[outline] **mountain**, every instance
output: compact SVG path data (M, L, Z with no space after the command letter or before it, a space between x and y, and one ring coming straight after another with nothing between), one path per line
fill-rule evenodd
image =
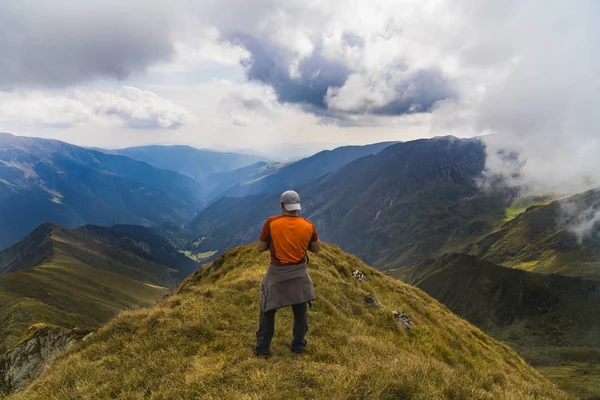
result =
M502 267L469 255L461 254L449 254L434 260L429 260L404 272L404 279L426 292L448 307L455 313L477 326L495 338L511 344L521 355L562 388L581 398L592 398L597 395L600 382L600 282L587 279L549 274L541 274Z
M249 183L266 177L277 172L281 168L287 165L286 163L272 163L260 162L248 166L231 171L212 174L202 181L203 188L207 193L207 197L208 201L217 199L223 196L223 193L232 188L244 183L249 184Z
M93 335L47 365L41 378L10 399L87 398L158 398L181 399L216 398L230 399L245 398L296 399L304 398L357 399L567 399L567 396L538 374L511 350L453 314L445 307L418 289L387 277L333 246L325 246L321 254L311 258L310 269L318 297L309 313L310 323L307 353L302 357L293 356L288 349L288 339L291 329L291 316L288 309L278 313L277 331L272 348L274 355L268 360L253 357L252 349L258 314L258 287L268 261L267 254L258 255L253 246L231 249L211 264L204 266L185 281L172 296L152 308L122 313L100 329ZM355 270L361 271L366 278L360 281L352 275Z
M473 256L455 253L424 262L412 268L405 276L405 281L415 285L430 294L459 315L487 331L495 331L511 326L525 330L525 334L511 337L532 345L548 345L549 339L555 344L563 343L569 345L600 347L600 335L589 335L594 326L600 325L600 282L573 277L568 277L552 274L540 274L499 266ZM542 315L546 322L554 322L545 328L541 329ZM579 319L565 318L570 314ZM562 319L564 324L555 324Z
M345 165L359 158L375 154L398 142L383 142L362 146L345 146L330 150L322 151L314 155L280 167L260 177L252 178L238 184L223 192L220 197L241 197L254 194L282 192L293 187L309 182L340 168Z
M29 327L37 323L50 324L67 328L93 328L111 318L123 309L151 305L198 267L194 262L181 254L164 239L147 228L136 226L118 226L110 227L86 226L74 229L67 229L47 222L36 229L20 242L0 252L0 355L21 339Z
M600 280L600 226L594 223L594 216L600 209L600 190L590 190L590 191L552 202L548 204L531 207L515 218L501 226L501 228L487 235L466 248L466 252L504 266L544 273L554 273L571 276L579 276ZM589 234L582 234L585 227Z
M378 267L383 269L416 264L441 252L461 248L487 233L505 219L505 210L514 195L508 190L483 191L477 186L485 165L485 147L479 139L459 139L447 137L394 144L376 154L358 159L321 178L297 187L302 199L303 215L314 222L322 239L336 244ZM263 223L268 216L280 213L279 197L273 193L240 198L223 198L203 210L185 227L194 233L194 250L200 252L219 251L256 240Z
M259 155L253 155L197 149L189 146L182 145L166 146L153 145L151 146L143 146L133 147L115 150L101 150L112 154L116 154L126 156L133 159L145 162L155 167L168 170L174 171L187 176L199 182L207 178L210 174L230 171L260 162L270 162L273 161Z
M168 222L180 225L187 221L202 207L204 194L200 186L194 180L174 172L155 168L145 163L121 156L111 155L75 146L59 141L0 134L0 249L19 240L41 223L52 222L69 227L87 224L110 225L120 223L150 225Z

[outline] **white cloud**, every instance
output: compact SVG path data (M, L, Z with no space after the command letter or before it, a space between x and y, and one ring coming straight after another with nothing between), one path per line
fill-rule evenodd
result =
M115 93L96 91L88 91L78 90L74 91L74 97L81 102L89 107L95 115L102 116L114 119L131 128L142 129L172 129L193 121L194 117L189 111L177 105L171 101L160 97L151 91L145 91L132 87L125 86Z
M110 92L79 88L60 95L50 94L46 92L0 92L0 122L4 130L12 130L11 127L27 126L68 128L79 125L91 124L106 126L123 126L136 129L173 129L194 121L194 117L192 113L169 100L162 98L150 91L144 91L133 87L125 86L118 91Z
M219 32L216 28L200 24L198 20L187 17L187 28L182 29L173 45L174 47L174 55L171 60L153 65L149 71L164 74L173 74L194 71L204 68L207 64L212 65L230 66L239 65L240 61L248 56L247 51L233 44L220 40Z
M572 199L564 199L561 204L561 214L559 223L567 228L571 232L575 234L579 243L583 243L587 239L595 240L598 234L600 225L600 210L598 210L598 204L588 205L581 201L577 202Z
M1 129L8 131L13 130L12 126L19 127L24 125L31 126L42 126L62 128L67 128L75 125L101 121L93 114L89 108L77 100L63 96L57 95L52 95L41 92L16 92L10 93L4 92L0 92L0 119Z

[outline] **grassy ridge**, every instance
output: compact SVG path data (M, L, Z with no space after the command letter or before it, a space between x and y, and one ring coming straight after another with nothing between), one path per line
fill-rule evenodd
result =
M542 273L553 273L570 276L577 276L593 279L600 279L599 257L600 253L600 245L597 239L598 229L593 230L591 235L579 238L569 229L582 223L577 219L585 214L584 210L600 210L600 190L592 190L571 197L528 208L525 212L513 217L498 229L465 248L466 252L497 264L513 268ZM509 208L507 215L511 213Z
M166 295L196 265L193 261L180 254L162 238L156 238L147 228L122 226L107 228L89 226L76 229L66 229L56 225L44 224L22 241L0 253L0 270L11 271L0 275L0 355L23 337L32 324L47 323L68 328L76 327L85 329L99 326L124 309L149 306Z
M371 268L334 246L326 246L320 255L311 258L310 270L318 297L310 314L307 355L292 357L288 349L291 326L291 312L285 309L277 314L277 331L272 348L274 355L270 360L256 359L252 353L258 314L258 286L268 260L266 253L259 256L251 245L228 251L213 263L201 268L183 283L174 295L153 308L122 312L87 341L80 344L48 366L42 377L12 399L196 399L200 398L275 399L325 398L334 399L564 399L568 397L539 375L510 349L487 336L418 289L394 280ZM392 310L402 310L412 319L413 329L408 333L394 319ZM383 305L373 309L364 299L369 292ZM356 268L367 274L366 282L360 282L351 275Z
M149 306L169 292L167 288L148 284L111 272L101 270L71 259L53 258L34 268L0 276L0 349L0 353L18 341L32 324L43 322L50 322L58 326L88 328L95 327L115 316L120 310L141 306Z

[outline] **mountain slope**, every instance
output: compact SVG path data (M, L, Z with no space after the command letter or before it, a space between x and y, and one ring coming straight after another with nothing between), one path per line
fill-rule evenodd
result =
M518 340L523 344L540 345L547 345L552 342L557 345L600 347L600 335L590 333L600 328L600 283L592 280L548 274L539 274L499 266L466 254L450 254L437 259L427 261L413 268L405 277L405 281L422 289L437 299L459 315L487 331L496 331L511 326L526 330L523 335L513 336L513 341ZM540 326L543 318L546 323L544 327Z
M600 282L551 274L539 274L499 266L466 254L450 254L435 260L430 260L412 268L404 274L405 281L414 284L447 306L454 312L498 339L510 343L519 353L563 388L585 399L600 394L600 313Z
M281 168L289 164L283 163L272 163L260 162L248 166L231 171L211 174L202 181L202 184L207 193L206 197L209 201L222 197L223 193L230 189L246 182L251 182L265 177L277 172Z
M485 148L478 139L462 140L454 138L437 138L396 144L388 147L377 154L359 159L323 177L297 188L302 198L303 208L302 214L313 221L323 239L335 243L380 268L388 268L418 263L445 249L460 248L488 232L505 218L505 210L510 198L510 192L483 193L477 186L485 164ZM205 209L185 227L195 233L195 250L204 252L224 249L256 240L263 222L267 216L280 213L278 195L264 194L239 199L229 198L221 199Z
M148 306L166 294L173 287L196 268L196 263L177 252L166 240L143 227L118 226L110 228L90 226L74 229L67 229L51 224L44 224L35 230L23 240L0 253L0 354L20 339L31 324L44 323L70 328L88 328L97 326L112 317L121 310L138 306Z
M15 242L42 223L49 221L70 227L91 223L101 225L112 225L118 223L131 223L149 225L169 222L181 225L184 221L188 221L203 204L203 192L199 185L191 179L171 171L161 170L144 163L120 156L110 155L82 148L57 141L0 134L0 229L0 248Z
M222 193L221 197L241 197L254 194L282 192L292 187L307 183L311 181L338 169L347 164L359 158L378 153L396 142L383 142L362 146L345 146L330 150L322 151L314 155L292 163L285 165L269 174L264 175L237 185Z
M101 150L111 154L123 155L133 159L145 162L158 168L175 171L179 173L187 176L199 182L207 178L210 174L230 171L260 162L267 162L272 161L262 156L197 149L189 146L178 145L174 146L165 146L154 145L150 146L143 146L133 147L116 150Z
M600 243L599 239L600 227L593 224L594 213L600 211L600 190L592 190L565 199L554 201L549 204L532 207L504 225L499 229L487 235L465 249L469 253L501 265L530 271L600 279ZM583 235L578 239L576 231L590 223L588 235Z
M259 256L251 246L230 250L212 264L205 266L185 281L173 296L153 308L123 313L103 327L93 336L47 366L41 378L11 398L29 400L53 398L156 398L183 399L214 398L258 398L281 399L312 398L346 399L352 398L409 399L567 399L566 395L558 391L509 349L457 317L421 291L385 276L332 246L326 246L322 254L312 258L311 271L318 298L310 312L307 355L294 358L287 349L291 320L289 309L279 314L272 358L266 361L253 356L251 351L258 312L258 286L268 260L267 254ZM408 330L396 321L392 310L401 310L411 319L412 329ZM383 305L378 308L369 305L367 293L373 296ZM366 275L366 281L359 281L351 274L358 269Z

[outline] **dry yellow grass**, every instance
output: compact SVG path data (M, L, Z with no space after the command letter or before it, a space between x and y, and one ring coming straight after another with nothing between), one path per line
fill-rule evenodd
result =
M48 366L40 379L23 392L12 396L14 400L57 399L314 399L564 399L568 398L529 366L508 347L492 339L419 290L383 275L333 246L326 246L320 255L311 258L310 270L318 297L310 313L307 354L294 357L288 349L291 332L291 313L288 309L277 313L275 340L272 347L273 357L267 360L255 358L252 353L258 314L258 286L268 261L267 255L258 255L251 245L231 250L211 265L205 266L186 280L174 295L153 308L123 312L91 337ZM409 334L393 319L392 310L404 311L412 320L414 329ZM371 293L383 305L378 310L365 303L365 293ZM360 282L351 276L356 268L368 275L366 282Z

